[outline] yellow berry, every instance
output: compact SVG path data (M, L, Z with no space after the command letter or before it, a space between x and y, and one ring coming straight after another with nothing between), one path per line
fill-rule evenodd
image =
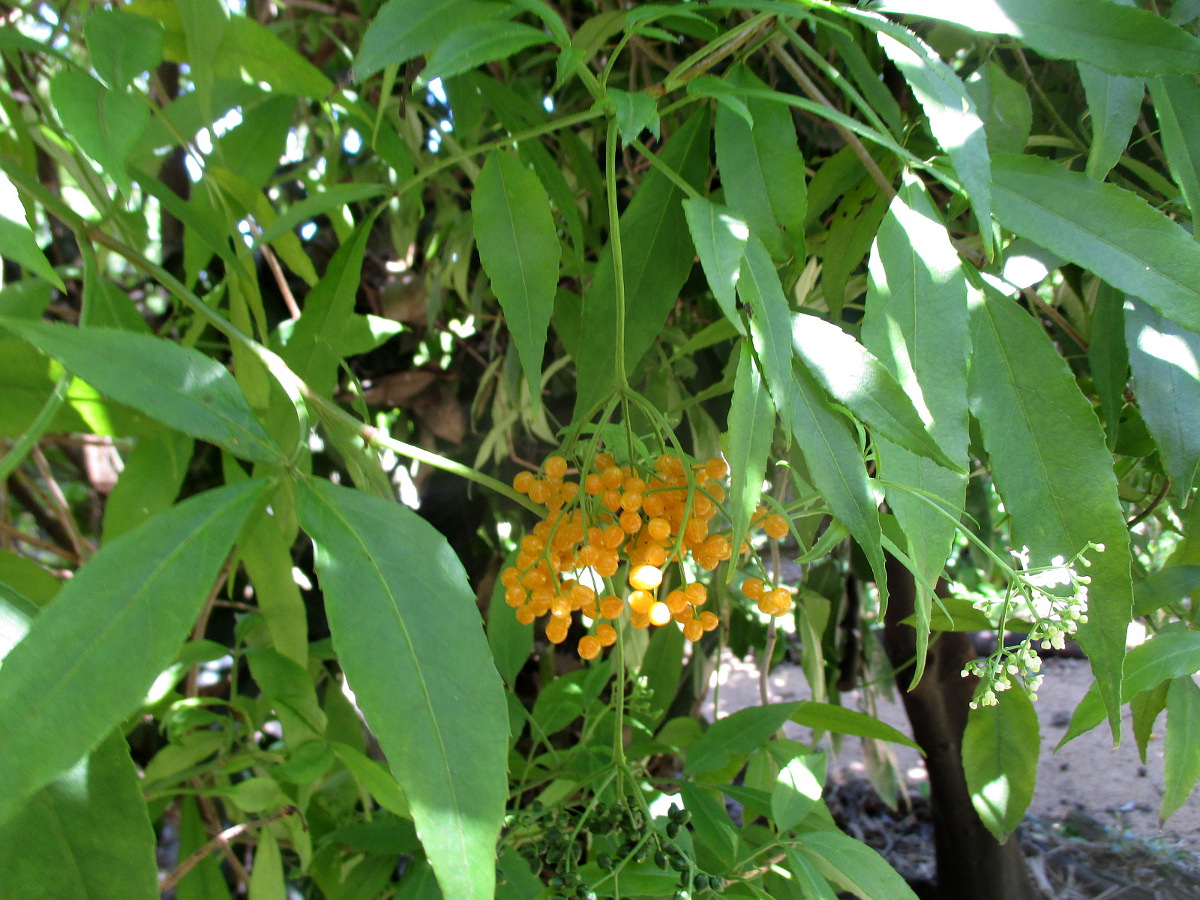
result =
M635 534L642 526L642 519L640 514L634 510L627 510L620 515L619 524L622 530L629 534Z
M728 466L724 459L718 457L714 457L706 461L704 468L709 477L716 479L724 477L728 472Z
M515 608L524 604L526 600L526 593L524 589L517 585L506 587L505 596L505 602L510 606Z
M666 598L665 602L672 614L677 615L690 606L688 595L683 590L671 590Z
M629 603L631 610L635 613L643 615L648 615L655 604L654 596L649 591L639 589L631 592L629 596Z
M545 631L547 639L552 643L557 644L562 643L566 638L570 622L569 618L553 618L547 623Z
M695 606L701 606L705 604L707 600L707 591L704 585L698 582L686 585L685 592L691 604Z
M719 619L716 614L710 611L705 611L700 614L698 620L705 632L715 630L719 624Z
M548 478L555 481L561 481L567 472L568 466L566 461L563 457L556 455L552 455L546 459L543 465L543 469Z
M765 586L763 580L756 578L748 578L743 583L741 587L742 593L748 598L752 600L757 600L761 598L765 591Z
M527 626L532 624L536 618L536 614L531 606L526 605L517 609L516 613L516 617L519 623Z
M704 630L700 622L696 620L683 623L683 633L686 639L694 643L700 640Z
M614 619L619 618L624 609L624 602L618 597L614 595L609 595L600 600L600 612L603 618Z
M646 591L652 591L662 583L663 577L661 570L649 565L643 565L631 570L629 577L629 584L636 589Z
M647 527L647 531L650 537L657 541L665 541L670 537L671 531L670 524L664 519L660 517L652 517L648 523ZM645 502L643 506L645 509Z
M520 579L520 572L518 568L514 567L507 567L502 571L500 579L502 586L509 587L516 585Z
M605 487L610 490L614 490L620 487L624 480L624 473L617 465L611 465L602 472L602 479Z
M661 626L667 624L672 618L670 610L665 602L656 602L649 611L649 621L656 626Z
M617 631L612 625L606 624L599 624L596 629L596 636L603 647L612 646L617 641Z

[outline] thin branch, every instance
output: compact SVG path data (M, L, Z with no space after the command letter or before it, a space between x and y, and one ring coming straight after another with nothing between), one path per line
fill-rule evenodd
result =
M259 242L258 247L271 271L291 319L296 320L300 318L301 311L293 294L276 256L269 244ZM263 234L262 230L256 222L250 221L250 230L256 241Z
M75 554L53 543L37 538L18 529L5 520L0 520L0 533L4 538L5 543L12 541L17 541L38 549L55 555L77 567L82 563ZM14 487L10 481L7 485L10 490Z
M159 885L160 893L164 894L175 887L190 871L217 848L227 849L232 841L249 830L262 828L277 820L296 814L298 810L294 807L289 806L263 818L235 825L218 833L186 858L178 867L164 878Z
M1147 507L1126 522L1126 527L1131 528L1138 524L1147 518L1161 503L1170 489L1171 483L1170 479L1164 479L1162 487L1158 493Z
M1034 307L1040 312L1049 318L1057 325L1085 352L1088 348L1088 342L1084 340L1060 312L1048 304L1031 288L1025 288L1022 292Z
M193 628L191 640L195 641L200 640L204 637L212 610L229 576L229 561L227 560L214 583ZM196 696L199 670L199 665L194 665L189 669L185 684L185 696L190 697Z
M806 94L813 100L836 112L840 112L824 94L784 46L784 38L778 37L768 43L772 53L780 62ZM832 126L852 150L889 201L895 197L897 192L890 180L886 177L859 137L838 123L830 121Z
M47 489L56 517L70 538L70 542L80 559L85 561L95 553L95 547L84 538L66 500L64 493L54 477L50 465L39 447L35 444L30 451L30 455Z

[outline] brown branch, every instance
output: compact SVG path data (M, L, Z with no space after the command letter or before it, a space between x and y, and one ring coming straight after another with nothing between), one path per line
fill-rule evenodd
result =
M1147 518L1161 503L1165 497L1171 485L1171 480L1165 478L1161 489L1151 502L1146 508L1130 519L1126 521L1126 528L1132 528Z
M252 829L260 829L275 821L297 813L297 808L289 806L263 818L232 826L218 833L191 854L159 883L160 894L164 894L175 887L190 871L212 852L219 848L227 851L231 842L244 833Z
M30 455L46 488L56 517L69 537L69 541L79 558L85 562L95 552L96 547L84 538L66 500L65 495L54 476L48 461L36 443L31 449Z
M81 564L79 558L69 551L57 545L30 535L16 528L4 520L0 520L0 534L5 538L5 542L12 541L17 541L38 549L55 555L77 567Z
M49 514L37 491L19 468L7 480L8 489L13 499L34 518L39 528L47 534L53 543L44 542L14 529L13 536L32 546L47 550L76 565L81 564L82 560L74 553L61 548L72 545L72 539L57 518Z
M785 48L783 37L776 37L769 42L770 50L802 89L811 99L836 112L840 112ZM884 174L859 137L838 123L830 121L829 123L848 145L889 201L895 197L897 193L892 183Z
M208 622L218 597L229 576L229 563L227 559L214 583L193 628L191 640L195 641L203 638L207 629ZM196 697L199 666L195 665L189 669L185 684L185 697Z

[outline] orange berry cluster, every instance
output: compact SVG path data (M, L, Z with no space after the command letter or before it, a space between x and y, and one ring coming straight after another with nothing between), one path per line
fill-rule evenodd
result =
M742 584L741 589L744 596L756 602L758 609L765 614L779 617L787 614L792 608L792 593L783 587L773 588L760 578L748 578ZM761 527L770 539L780 540L787 536L790 530L787 520L778 514L768 514L767 507L759 505L755 510L750 527Z
M619 466L609 453L596 453L582 487L567 479L567 460L555 454L544 462L541 477L523 471L514 478L513 487L547 509L547 513L522 540L514 565L501 572L506 601L524 625L548 615L546 638L556 644L565 640L574 611L595 620L618 620L628 607L631 626L641 629L676 622L693 643L720 624L715 612L699 610L707 602L706 586L696 581L658 596L664 565L690 557L697 566L710 571L733 554L728 536L710 533L710 524L726 494L720 481L729 471L724 460L717 458L689 467L677 456L661 455L650 472L643 473L631 466ZM603 579L613 578L625 563L628 567L629 594L626 601L613 593L602 597L570 574L588 568ZM602 621L592 633L580 639L577 650L583 659L592 659L618 639L614 626ZM760 517L763 528L776 530L772 517Z

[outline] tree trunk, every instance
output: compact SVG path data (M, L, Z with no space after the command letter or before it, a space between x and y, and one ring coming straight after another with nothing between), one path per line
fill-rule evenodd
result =
M890 555L886 563L890 597L885 621L884 644L892 664L897 667L896 679L915 738L926 754L935 836L939 900L1032 900L1036 896L1015 834L1001 846L974 812L962 767L962 740L975 681L960 674L965 663L976 656L969 634L958 632L943 632L929 647L925 672L917 688L907 691L913 675L916 650L915 630L899 622L913 613L916 587L913 575Z

